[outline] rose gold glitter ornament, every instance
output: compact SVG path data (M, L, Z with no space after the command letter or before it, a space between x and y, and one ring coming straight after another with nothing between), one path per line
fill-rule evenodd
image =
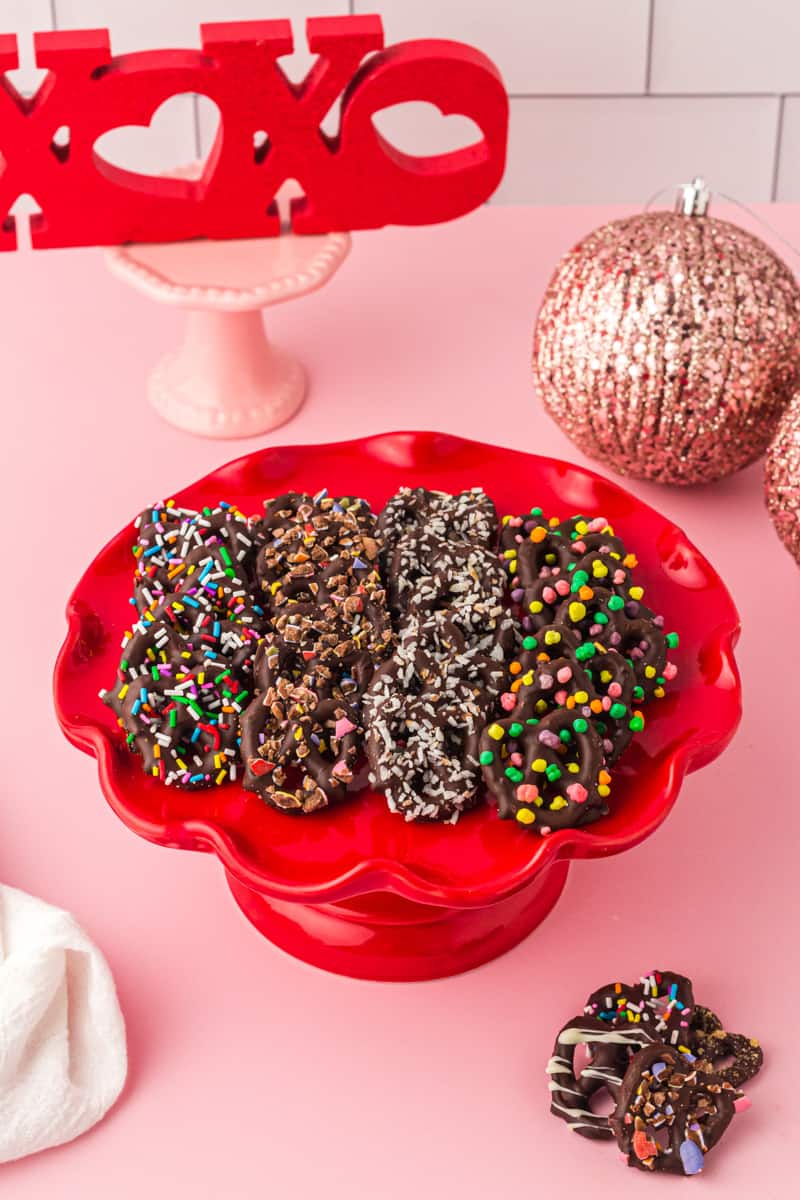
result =
M787 266L760 240L734 225L705 215L708 193L699 179L682 191L676 212L657 211L619 220L594 231L562 259L544 297L534 333L533 374L547 411L585 453L623 475L679 484L713 481L742 467L764 453L782 411L800 381L800 290Z
M789 404L780 421L774 438L768 450L765 466L765 500L777 532L789 551L800 565L800 392Z

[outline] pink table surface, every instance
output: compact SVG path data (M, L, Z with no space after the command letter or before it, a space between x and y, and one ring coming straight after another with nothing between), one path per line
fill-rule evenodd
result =
M633 1196L677 1186L624 1168L613 1145L586 1143L549 1116L544 1068L554 1032L595 985L660 965L690 973L702 1000L721 1012L731 1027L761 1036L769 1064L749 1089L754 1105L724 1141L696 1188L711 1197L784 1197L793 1171L796 998L800 981L797 947L798 754L796 704L774 681L799 667L800 574L775 537L761 500L760 466L710 488L682 491L633 484L633 490L682 525L725 577L742 614L743 724L732 746L714 765L688 779L673 815L648 843L620 858L574 865L564 897L545 924L512 953L469 975L427 984L378 986L308 969L269 946L236 911L214 858L154 848L127 832L100 797L93 761L70 748L56 727L49 676L64 630L63 607L72 585L101 544L144 505L258 444L193 440L161 424L143 401L145 371L178 336L180 320L107 276L99 250L3 256L2 368L4 425L0 453L8 507L2 608L4 763L0 879L71 909L103 948L115 972L129 1030L130 1074L125 1094L105 1122L75 1143L4 1168L1 1181L13 1199L180 1197L214 1200L258 1197L451 1197L482 1200L488 1195ZM624 210L487 208L447 227L359 234L349 261L324 291L269 314L275 339L304 356L312 375L311 399L275 442L331 440L400 427L436 428L583 462L539 406L529 382L529 343L536 306L558 256L590 228ZM786 236L800 243L800 209L774 206L762 214ZM718 213L748 225L748 218L719 206Z

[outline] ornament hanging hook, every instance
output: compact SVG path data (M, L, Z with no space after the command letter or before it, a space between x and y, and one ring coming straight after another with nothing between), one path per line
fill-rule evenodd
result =
M702 177L695 177L691 183L681 185L676 201L675 212L685 216L706 216L708 209L710 194Z

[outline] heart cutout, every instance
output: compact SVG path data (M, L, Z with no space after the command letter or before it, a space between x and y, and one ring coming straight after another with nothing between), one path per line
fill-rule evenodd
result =
M115 168L139 175L161 176L184 172L187 163L194 163L193 175L201 176L204 163L197 161L200 157L196 102L197 96L187 92L173 95L166 100L154 111L149 124L120 126L106 131L95 141L94 150L99 169ZM213 124L219 125L220 117L219 110L213 102L204 97L203 114L204 129L209 134L204 144L210 148L214 141Z

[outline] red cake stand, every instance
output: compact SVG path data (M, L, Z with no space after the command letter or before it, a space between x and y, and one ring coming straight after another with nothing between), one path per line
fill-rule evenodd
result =
M638 557L647 599L681 635L678 676L665 699L648 706L646 728L615 769L610 815L583 830L564 830L543 838L500 820L488 804L466 815L454 826L408 824L387 809L383 796L368 792L309 817L294 817L275 811L235 783L195 793L167 787L143 774L140 759L127 751L111 711L97 697L112 682L130 605L132 527L125 528L96 556L67 604L68 632L55 669L55 702L59 722L69 741L97 758L101 788L114 811L134 832L161 845L212 852L220 859L237 902L254 925L272 942L305 961L346 975L383 980L415 980L450 975L483 963L515 945L542 921L562 892L570 860L625 852L650 835L670 812L685 774L713 760L731 739L740 718L740 688L733 650L740 626L732 600L715 571L678 528L620 488L592 472L563 462L432 433L398 433L324 446L293 446L260 450L223 467L174 496L178 503L196 508L226 500L255 514L266 497L292 489L360 494L379 506L402 484L454 490L482 484L501 512L521 512L537 504L553 515L603 514Z

